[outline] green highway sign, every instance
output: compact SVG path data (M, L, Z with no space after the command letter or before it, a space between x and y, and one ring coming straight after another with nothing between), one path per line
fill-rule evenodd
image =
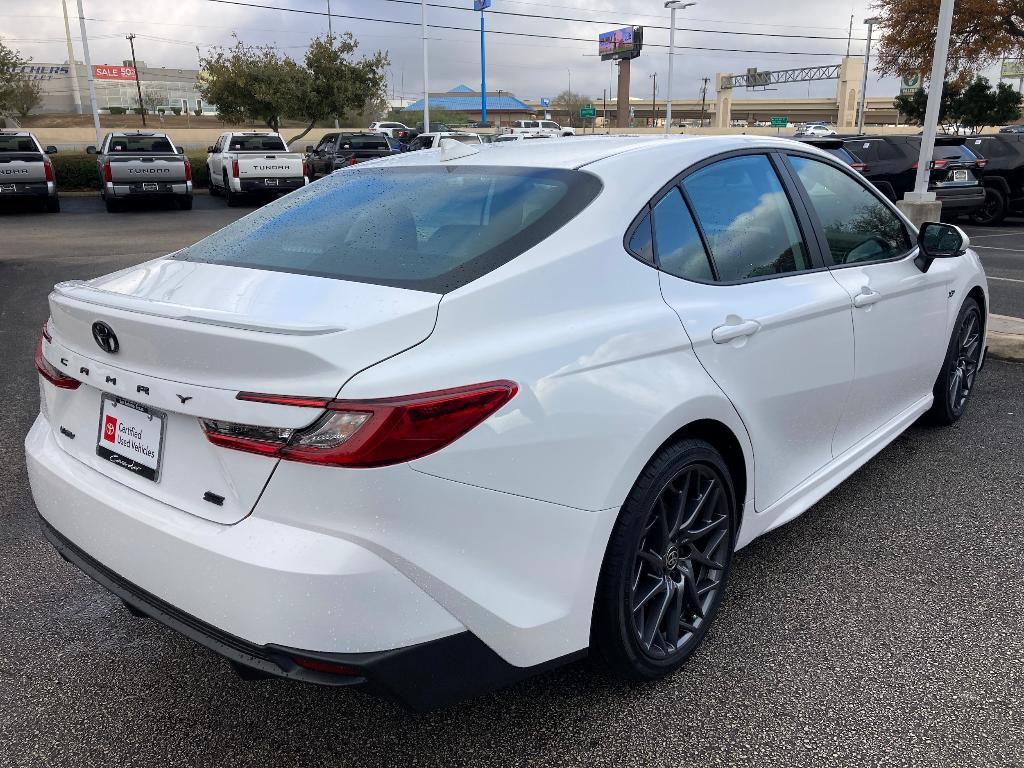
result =
M596 110L593 104L587 104L580 109L580 119L591 119L596 117Z
M789 121L787 116L771 116L771 127L782 128L788 126Z

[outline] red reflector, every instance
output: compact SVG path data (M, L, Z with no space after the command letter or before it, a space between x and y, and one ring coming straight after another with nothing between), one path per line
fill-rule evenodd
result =
M363 673L356 668L319 659L297 656L291 656L292 660L299 666L310 670L329 674L358 677L362 677Z
M187 157L184 162L185 166L185 181L192 181L192 170L191 165Z
M253 402L324 409L323 413L306 427L296 430L203 420L202 425L210 442L223 447L308 463L352 467L377 467L409 461L428 455L450 444L484 421L515 396L518 386L512 381L494 381L476 385L379 400L330 400L319 398L238 393L237 399Z
M232 174L234 178L239 178L240 174L239 169L239 164L237 159L232 160Z
M44 164L45 180L48 182L54 182L54 177L53 166L51 160L48 158L44 158Z
M302 170L303 168L302 172L304 177L308 177L309 176L308 165L308 161L305 159L303 159Z
M354 156L350 158L349 166L350 165L355 165L357 162L356 157Z
M41 337L38 342L35 354L35 366L40 375L56 387L71 390L77 389L82 383L64 374L47 361L43 354L43 340Z
M112 174L110 162L106 161L103 166L103 174L105 182L112 182Z

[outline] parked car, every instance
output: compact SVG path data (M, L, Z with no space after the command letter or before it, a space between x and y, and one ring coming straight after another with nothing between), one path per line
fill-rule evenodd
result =
M191 210L193 203L192 169L188 159L166 134L151 132L129 132L115 131L106 135L98 151L95 146L88 146L86 152L97 155L97 168L101 189L101 194L108 212L118 211L126 200L171 198L176 201L182 210Z
M999 133L1020 133L1024 134L1024 125L1011 125L1000 128Z
M575 129L568 126L561 126L552 120L515 120L510 125L500 129L500 133L507 134L545 135L555 137L567 137L576 135Z
M934 192L943 205L943 216L969 215L984 206L985 194L980 175L987 162L973 154L964 146L965 138L953 136L936 136L930 173L929 190ZM885 135L852 137L844 140L845 147L867 165L865 176L891 200L898 200L914 188L920 147L920 136Z
M837 158L859 172L863 173L867 170L868 166L852 153L845 145L843 140L839 138L812 138L809 137L797 139L801 142L818 148Z
M972 222L983 225L996 225L1002 222L1008 214L1024 212L1024 134L999 133L991 135L979 135L967 139L965 145L970 151L987 162L984 169L983 182L985 189L985 205L970 215Z
M371 123L368 129L368 133L374 133L391 137L395 136L395 131L404 130L408 130L408 126L399 122L389 121L384 121L380 122L375 122Z
M166 257L54 289L36 355L42 404L25 442L29 481L45 535L63 555L130 606L207 646L249 673L337 686L366 684L421 709L456 700L591 653L629 679L658 679L681 666L707 634L727 589L733 552L810 508L921 417L952 425L968 408L985 349L988 297L983 267L960 228L929 222L918 232L885 197L845 164L807 144L747 136L531 141L518 152L412 153L327 176ZM864 562L850 558L850 578L863 578ZM141 651L133 665L154 663Z
M388 138L379 134L365 133L329 133L324 136L316 146L307 146L308 162L311 180L327 175L339 168L398 153L402 150Z
M794 137L827 137L837 135L836 131L825 124L817 123L810 123L798 128Z
M482 144L481 137L477 134L462 132L431 132L429 133L423 133L416 137L409 145L409 150L412 151L424 149L431 149L439 147L442 139L446 138L453 139L465 144Z
M510 134L499 134L494 136L491 143L522 142L522 141L538 139L553 139L557 137L549 134L517 133Z
M45 210L51 212L60 212L60 205L53 165L48 156L57 153L57 148L51 145L43 149L38 140L31 132L0 130L0 200L21 199L30 198L39 200Z
M228 206L237 206L242 195L248 195L270 197L285 194L308 183L308 173L307 164L302 154L290 152L282 138L277 133L252 131L248 132L226 132L219 137L216 143L208 148L209 191L212 196L224 195Z

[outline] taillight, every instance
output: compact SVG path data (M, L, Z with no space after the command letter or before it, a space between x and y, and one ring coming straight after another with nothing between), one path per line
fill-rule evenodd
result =
M383 466L414 460L441 449L473 429L512 399L517 392L517 385L510 381L494 381L470 386L378 400L345 400L239 393L237 399L253 402L324 409L323 413L308 426L298 429L267 427L204 419L200 422L208 439L217 446L296 461L325 465L366 468Z
M936 159L931 161L931 169L941 169L945 168L948 164L948 160L944 159Z
M304 158L302 162L302 174L305 178L309 176L309 170L308 161Z
M185 181L192 181L192 170L191 165L187 157L184 161L185 171Z
M988 160L987 158L978 158L975 162L975 166L978 168L983 168L987 166Z
M240 175L239 170L239 163L237 159L232 160L232 174L233 178L239 178Z
M353 165L357 164L357 160L355 156L352 156L349 160L349 165Z
M110 162L106 161L103 166L103 174L105 182L112 182L112 174Z
M48 158L44 158L44 164L45 180L48 182L54 182L54 177L53 166L51 160Z
M64 374L47 361L43 354L43 341L44 337L49 343L50 337L44 325L44 332L38 341L35 356L35 366L40 375L52 384L58 388L72 390L76 389L80 386L81 382Z
M866 173L868 169L868 164L861 162L850 163L850 167L857 171L862 173Z

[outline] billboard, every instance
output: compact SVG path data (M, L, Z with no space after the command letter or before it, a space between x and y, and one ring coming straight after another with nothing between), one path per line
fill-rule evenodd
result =
M93 65L93 75L94 79L103 80L129 80L134 81L135 77L135 68L128 66L104 65Z
M483 11L491 6L491 0L474 0L474 11Z
M1003 58L1001 66L1000 78L1024 78L1024 59L1015 59Z
M631 59L639 56L642 47L643 27L625 27L608 32L599 34L599 54L602 61L616 59Z

